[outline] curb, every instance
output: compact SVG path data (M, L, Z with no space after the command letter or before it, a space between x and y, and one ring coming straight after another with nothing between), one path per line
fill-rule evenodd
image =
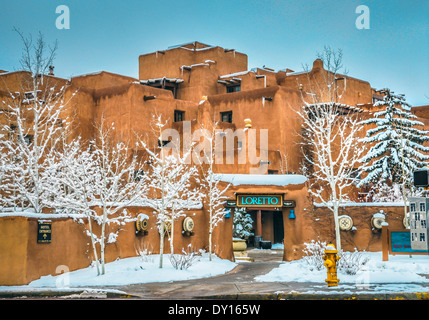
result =
M261 294L244 293L238 294L219 295L198 297L195 299L220 300L429 300L429 293L381 293L367 294L369 293L361 294L329 294L325 295L321 294L291 293L273 293Z
M100 290L100 291L89 292L83 289L84 290L56 291L16 291L0 292L0 299L17 299L36 298L45 299L52 298L75 299L98 299L127 298L136 299L140 298L139 296L126 293L104 291Z

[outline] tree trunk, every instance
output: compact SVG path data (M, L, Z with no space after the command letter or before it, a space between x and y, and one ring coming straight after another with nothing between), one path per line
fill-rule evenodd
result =
M165 223L163 220L160 225L160 255L159 264L159 268L162 268L163 266L163 255L164 245Z
M91 242L94 254L94 260L95 258L97 272L97 276L100 275L100 268L98 258L98 256L95 243L94 238L92 227L91 217L89 215L88 217L89 229L91 238Z
M107 218L106 215L106 210L107 209L103 208L103 214L102 229L100 242L101 248L101 274L104 275L105 273L105 227Z
M339 202L338 200L335 200L333 206L335 226L336 244L336 248L339 252L341 249L341 242L339 225L338 220Z
M171 220L171 224L170 239L170 254L172 255L174 252L174 243L173 239L174 233L174 211L173 209L172 216L173 216Z

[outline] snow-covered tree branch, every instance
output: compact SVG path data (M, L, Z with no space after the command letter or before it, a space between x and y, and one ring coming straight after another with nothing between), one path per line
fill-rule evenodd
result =
M229 187L229 184L225 187L221 187L219 177L214 171L214 167L216 156L215 154L217 137L216 134L220 134L216 131L217 123L210 123L208 128L203 126L201 129L201 135L204 139L204 146L205 144L203 160L198 157L195 158L200 160L200 164L202 175L202 185L204 186L206 193L206 202L209 213L209 260L212 261L212 237L214 228L218 225L218 223L224 219L225 210L224 205L227 198L224 194L225 194Z
M29 74L21 77L20 91L14 92L9 88L9 96L2 100L1 116L3 120L1 128L4 137L1 141L2 149L11 159L9 166L9 177L7 186L8 202L15 207L19 205L32 207L38 214L46 205L46 195L45 191L48 187L49 181L44 180L43 172L47 169L48 160L52 155L52 151L60 147L60 143L67 132L69 121L67 117L66 108L71 98L65 99L65 81L55 81L49 76L45 74L48 67L52 64L56 49L56 45L46 53L46 44L41 33L34 46L30 37L26 38L19 32L24 44L24 48L21 63L23 69Z
M174 231L175 221L183 215L184 210L193 208L201 202L202 195L200 191L200 182L198 178L198 171L196 167L188 164L186 160L191 154L192 149L181 151L177 141L170 142L167 146L162 143L163 131L166 125L161 116L154 116L153 123L154 133L158 142L154 150L148 147L146 142L140 137L138 144L147 153L149 168L147 174L149 183L148 186L151 192L151 196L146 199L148 205L154 209L154 213L157 218L159 235L160 235L160 257L159 268L163 267L164 238L166 233L169 235L170 245L170 253L173 254L174 248ZM167 226L171 226L171 230L168 230Z
M326 204L333 212L335 225L336 243L337 249L341 251L341 242L338 221L338 215L340 203L348 200L347 192L356 182L355 175L357 168L358 162L364 150L363 144L359 144L359 133L362 128L359 124L358 113L352 108L341 103L341 99L346 89L346 77L342 78L342 85L338 83L339 76L338 72L342 65L342 51L336 52L326 46L324 53L318 55L327 68L322 74L321 78L312 78L308 72L308 78L311 83L309 87L310 92L302 93L303 107L298 113L302 121L303 154L308 166L306 170L312 183L309 190L313 197Z

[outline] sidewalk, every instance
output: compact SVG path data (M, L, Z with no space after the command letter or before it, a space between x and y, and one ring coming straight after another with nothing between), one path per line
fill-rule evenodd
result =
M429 284L381 284L357 287L355 283L341 283L336 287L328 287L323 278L320 283L286 282L258 282L253 279L258 275L265 274L282 264L283 250L249 250L248 254L255 262L240 262L237 267L227 274L209 278L168 283L150 283L116 288L141 299L178 299L182 300L193 299L254 300L331 300L349 300L371 300L375 299L382 300L398 299L403 300L429 300ZM415 287L416 292L405 292L400 289L404 286ZM380 285L386 289L380 292Z
M230 273L208 278L183 281L146 283L121 286L99 287L88 290L80 289L55 292L55 289L36 292L0 292L0 299L7 299L25 297L29 299L54 298L83 299L91 298L104 299L126 299L169 300L217 299L226 300L376 300L429 300L429 284L423 283L358 285L354 283L341 283L341 277L338 287L328 287L322 278L319 283L309 282L258 282L253 279L257 276L265 274L282 264L283 250L253 250L248 251L249 257L253 258L255 262L240 262Z

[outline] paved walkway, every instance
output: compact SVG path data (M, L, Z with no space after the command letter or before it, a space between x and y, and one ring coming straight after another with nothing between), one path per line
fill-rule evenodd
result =
M341 283L338 287L328 288L323 278L320 283L282 282L258 282L253 279L257 276L265 274L282 264L283 250L253 250L248 251L249 257L253 258L255 262L241 262L232 270L226 274L208 278L183 281L147 283L122 286L103 287L97 289L113 289L128 293L124 295L112 293L102 294L95 296L84 292L80 293L75 291L70 293L60 292L42 292L26 297L31 298L49 297L55 298L68 296L70 298L113 298L117 299L126 298L132 299L165 300L215 299L230 300L242 299L253 300L320 300L324 299L341 300L348 299L355 300L386 300L395 299L418 300L429 300L429 284L422 283L410 284L380 284L363 287L358 287L354 284ZM8 295L4 292L0 297L8 299L25 295L13 292ZM414 292L409 292L411 288Z
M303 300L310 299L360 299L364 300L383 299L429 300L429 284L405 284L407 288L416 288L416 292L401 292L400 285L382 284L358 287L354 284L343 284L329 289L323 279L320 283L282 282L258 282L253 279L257 276L265 274L282 264L283 250L248 250L248 256L254 259L254 262L241 262L229 273L209 278L163 283L151 283L130 285L110 288L126 292L135 298L146 299L178 299L182 300L193 299L249 299L253 300L268 299L272 300L285 299ZM384 288L382 294L380 288ZM422 286L425 293L422 293Z

